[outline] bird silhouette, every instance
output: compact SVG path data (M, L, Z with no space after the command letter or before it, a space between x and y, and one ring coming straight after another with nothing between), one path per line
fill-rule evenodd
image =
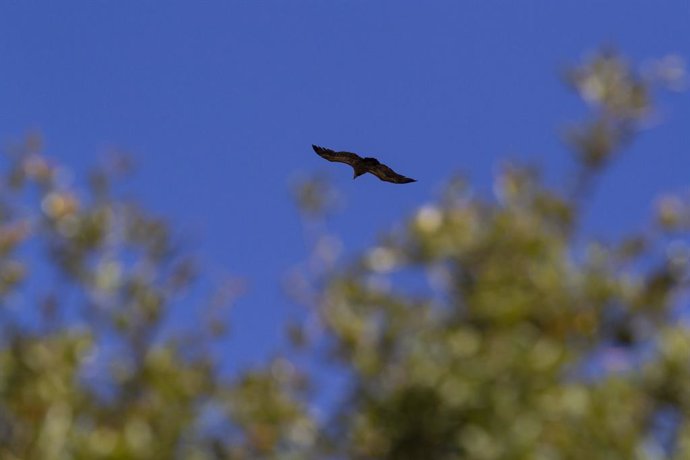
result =
M343 151L338 152L322 147L316 145L312 145L315 152L320 156L328 161L344 163L350 165L354 170L353 180L366 173L372 174L383 181L400 184L416 182L416 180L404 176L397 173L387 166L381 163L376 158L366 157L364 158L354 153Z

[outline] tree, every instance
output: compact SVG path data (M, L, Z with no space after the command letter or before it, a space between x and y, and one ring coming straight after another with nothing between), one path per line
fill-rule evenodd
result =
M275 372L281 362L266 364L274 372L242 375L231 381L221 380L217 360L212 359L210 348L221 337L226 321L219 310L232 294L232 285L222 286L206 298L188 295L198 275L194 260L180 249L181 241L163 220L120 197L112 181L127 168L119 159L93 172L84 191L65 184L65 170L40 154L40 139L33 135L24 145L9 148L0 198L0 328L0 459L157 459L256 458L280 442L284 449L287 428L302 423L304 408L287 394L290 377ZM169 320L179 306L200 312L199 325L181 330Z
M327 331L325 342L334 357L351 375L352 387L329 428L327 442L337 458L380 459L608 459L658 458L659 453L690 459L690 386L690 333L677 319L688 293L688 206L681 198L669 196L659 201L657 217L644 232L631 234L612 244L588 239L580 223L584 205L602 170L620 157L652 109L653 91L662 76L679 75L676 61L668 58L657 72L641 74L615 53L604 51L568 73L566 79L593 109L592 119L570 128L567 139L577 162L572 184L558 190L543 185L538 168L508 165L496 179L496 196L488 199L474 195L468 184L455 181L437 203L421 208L400 231L393 232L349 266L331 272L315 290L315 307ZM412 292L404 287L411 281L428 289Z
M584 234L580 216L601 171L621 156L652 108L653 89L681 75L673 58L643 75L614 53L604 51L567 74L567 81L593 108L592 119L571 129L567 138L577 160L572 184L559 190L544 186L537 168L508 165L497 178L496 197L477 197L466 182L453 180L437 203L420 208L404 225L350 263L323 261L297 294L320 323L320 330L294 325L289 330L301 353L325 359L347 374L350 384L336 410L318 419L311 414L316 398L308 374L283 357L225 379L210 350L223 335L225 320L218 310L228 299L211 291L207 299L196 296L197 267L164 221L122 198L112 180L123 170L117 162L93 172L84 191L64 184L62 168L45 158L35 137L9 151L0 185L0 459L326 459L566 459L690 457L690 336L678 318L687 292L689 252L682 243L690 229L690 209L680 196L662 198L650 227L611 243L592 241ZM331 203L328 184L312 181L297 191L307 222L318 223ZM198 324L180 332L169 320L177 307L203 303ZM405 280L422 280L427 288L411 291ZM334 237L317 233L317 249Z

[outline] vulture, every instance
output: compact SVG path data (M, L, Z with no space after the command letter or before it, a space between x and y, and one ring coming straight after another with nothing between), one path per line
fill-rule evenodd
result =
M363 158L354 153L343 151L338 152L322 147L316 145L312 145L313 149L318 155L327 160L333 162L340 162L350 165L354 171L353 180L359 176L369 172L383 181L399 184L416 182L416 180L404 176L397 173L387 166L381 163L376 158L367 157Z

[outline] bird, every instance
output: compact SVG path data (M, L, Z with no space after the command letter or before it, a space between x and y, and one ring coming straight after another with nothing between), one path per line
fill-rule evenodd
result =
M383 181L399 184L415 182L417 180L398 174L389 167L381 163L375 158L367 157L363 158L354 153L343 151L337 151L315 145L312 145L313 150L320 156L325 159L332 162L340 162L350 165L354 171L353 180L366 173L372 174Z

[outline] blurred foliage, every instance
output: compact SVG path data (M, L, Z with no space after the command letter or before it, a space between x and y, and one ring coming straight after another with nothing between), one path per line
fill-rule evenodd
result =
M274 372L277 363L267 363L266 372L226 379L220 378L220 359L213 359L213 346L221 344L228 320L221 307L231 301L237 284L230 281L203 295L196 261L180 249L184 246L166 222L119 195L116 179L130 169L124 160L115 158L93 171L83 190L72 185L69 172L42 154L40 137L32 134L23 144L7 147L0 184L0 459L174 459L257 458L251 452L269 455L272 451L290 452L294 434L272 426L307 425L304 406L295 399L300 387ZM187 324L181 325L177 311L183 308ZM197 323L188 319L197 312Z
M575 155L574 182L559 190L545 186L538 168L507 164L496 178L493 197L480 197L465 180L453 180L437 201L420 207L401 229L392 232L351 263L312 277L319 298L313 305L323 324L322 341L350 377L350 389L321 439L331 458L376 459L581 459L690 458L690 336L687 319L690 201L680 196L662 196L649 226L609 243L588 238L581 224L586 203L601 171L619 159L655 111L655 92L662 87L682 87L682 68L676 58L666 58L638 71L619 55L607 49L568 71L565 82L591 107L591 117L569 128L565 140Z
M320 224L339 198L323 178L294 188L315 254L289 276L289 293L309 307L308 319L287 329L302 355L338 371L348 379L333 409L321 410L322 394L303 359L276 358L261 366L224 377L220 355L228 322L217 306L233 300L227 285L200 297L204 276L168 223L120 196L116 179L129 168L116 160L92 173L84 189L72 184L68 172L45 156L38 136L6 149L0 187L0 459L541 459L545 460L690 458L690 336L687 325L690 200L680 195L661 196L648 226L610 243L588 238L581 224L587 197L601 171L619 159L653 112L656 88L684 86L682 67L675 57L664 58L639 71L614 52L601 52L567 73L566 82L593 108L590 118L569 129L566 139L576 158L572 188L555 189L545 186L538 168L507 164L496 178L493 197L480 197L465 180L453 180L435 202L422 206L399 228L348 263L340 261L341 243ZM198 321L174 321L179 308L198 313Z

